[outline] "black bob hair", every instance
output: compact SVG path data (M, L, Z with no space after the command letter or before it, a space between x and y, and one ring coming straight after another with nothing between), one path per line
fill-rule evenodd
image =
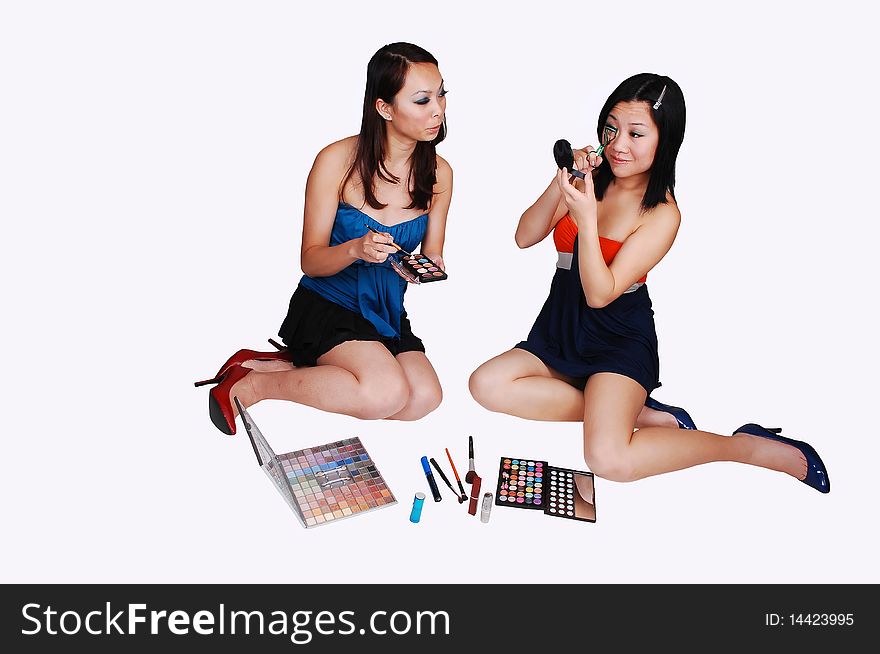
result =
M601 142L608 115L619 102L641 101L649 103L653 119L659 130L659 140L647 188L641 202L641 211L645 212L667 201L667 192L674 200L675 164L684 136L686 117L686 110L683 94L678 84L668 77L651 73L641 73L624 80L609 96L600 113L597 126L597 134ZM605 158L594 174L594 185L596 198L601 200L614 177L609 163ZM662 93L663 97L658 107L654 108Z

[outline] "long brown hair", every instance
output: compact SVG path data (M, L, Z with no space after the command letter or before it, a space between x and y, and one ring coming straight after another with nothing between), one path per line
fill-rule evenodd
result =
M375 177L391 183L399 183L400 179L385 168L386 121L382 120L375 108L376 100L380 98L390 105L404 84L410 65L416 63L430 63L437 65L437 61L428 51L414 44L399 42L382 46L368 62L366 87L364 97L362 121L354 160L346 175L340 188L340 201L342 191L355 173L361 178L366 203L374 209L381 210L387 205L380 203L375 195L374 182ZM433 188L436 182L436 145L444 140L447 132L445 117L438 135L431 141L418 141L411 157L411 165L407 185L410 190L411 203L406 209L427 209L433 197Z

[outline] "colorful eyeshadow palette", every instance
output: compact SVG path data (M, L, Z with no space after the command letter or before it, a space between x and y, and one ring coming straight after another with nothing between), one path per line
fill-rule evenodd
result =
M359 438L355 437L283 454L276 455L245 409L235 399L259 463L290 506L304 527L310 528L396 504L396 500Z
M395 259L392 259L392 264L397 263L396 268L403 271L408 278L417 283L424 283L444 280L448 278L448 275L428 257L422 254L413 254L406 256L401 256L398 263Z
M502 458L495 503L501 505L543 510L545 506L544 479L545 469L549 468L548 462L511 458Z
M495 504L517 508L538 509L551 516L591 522L596 522L595 490L593 473L550 466L546 461L501 457Z

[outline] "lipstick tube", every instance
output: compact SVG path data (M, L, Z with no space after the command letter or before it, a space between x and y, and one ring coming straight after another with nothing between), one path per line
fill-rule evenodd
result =
M490 518L491 511L493 499L493 493L488 492L483 495L481 514L481 521L484 523L488 523Z
M478 475L474 475L473 480L468 511L469 515L476 515L477 511L477 505L480 498L481 479Z

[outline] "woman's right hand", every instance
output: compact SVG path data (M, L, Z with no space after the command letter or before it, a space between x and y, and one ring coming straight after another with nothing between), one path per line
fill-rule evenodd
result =
M387 259L388 255L397 251L397 250L389 244L393 242L392 236L387 233L375 233L369 230L365 235L350 242L351 243L349 251L351 256L369 263L382 263Z
M594 231L598 216L597 201L595 197L592 174L585 175L583 181L578 183L583 187L582 191L569 181L569 172L565 169L557 170L556 182L562 194L562 198L569 214L576 223L580 230L585 230L592 226Z
M592 146L586 146L584 148L573 150L574 162L575 169L585 172L591 171L597 168L602 162L602 157L596 154Z

